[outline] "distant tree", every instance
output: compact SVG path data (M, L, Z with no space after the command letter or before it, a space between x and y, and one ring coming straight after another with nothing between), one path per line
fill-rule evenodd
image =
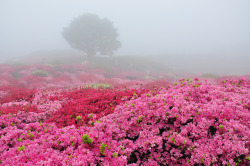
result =
M71 47L75 49L81 50L85 53L86 53L88 57L92 57L96 55L97 51L98 52L102 55L108 55L108 56L112 55L114 51L121 47L121 43L117 39L118 34L116 28L114 28L112 22L111 22L107 19L100 19L97 15L93 14L83 14L73 20L68 28L64 28L63 32L62 33L63 37L67 40Z

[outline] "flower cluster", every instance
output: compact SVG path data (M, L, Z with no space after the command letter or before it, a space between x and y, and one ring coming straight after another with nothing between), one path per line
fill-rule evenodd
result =
M95 165L209 165L250 165L249 147L250 127L249 123L250 115L249 111L250 99L249 81L242 79L231 79L211 81L193 79L182 79L177 83L163 87L156 87L151 90L98 89L44 90L37 91L31 102L23 101L16 102L17 106L33 104L37 109L45 112L50 111L53 116L47 122L33 121L24 121L15 114L4 114L0 116L0 165ZM11 107L11 103L4 103L3 107ZM43 113L36 113L35 117Z
M49 124L36 122L36 123L25 124L16 118L6 115L2 115L0 118L1 123L0 138L0 165L77 165L114 165L118 165L122 166L127 164L127 158L132 150L132 142L127 140L119 141L119 142L112 139L112 132L108 131L104 128L97 125L91 128L82 126L81 128L77 129L73 126L66 127L61 129ZM127 146L127 150L121 150L121 147Z
M36 90L34 89L25 88L21 87L2 86L1 85L0 90L2 94L0 97L0 104L7 103L14 101L17 102L25 100L26 101L32 101L36 92Z
M108 69L103 68L99 68L93 64L89 63L84 64L73 64L49 65L28 65L16 66L4 64L0 64L0 87L3 86L24 87L32 88L49 87L68 87L73 85L75 86L79 86L83 84L96 83L111 82L116 86L120 86L120 80L122 80L122 85L124 85L124 82L129 82L133 83L139 80L145 80L145 76L149 75L145 72L133 71L121 71L116 68L112 67L108 67ZM154 73L152 78L158 78L162 75ZM125 86L129 87L128 85Z
M59 127L63 127L71 125L81 126L85 124L92 124L101 117L105 116L111 113L113 113L116 106L128 100L137 98L141 96L141 94L145 93L149 90L143 89L131 89L127 90L111 89L100 89L85 88L81 89L76 89L65 93L60 97L57 96L51 97L51 100L61 100L66 98L67 100L58 111L56 111L50 119L45 122L51 123L55 123Z
M118 140L122 138L134 141L134 149L127 163L132 163L148 165L193 165L197 164L212 165L235 165L240 164L245 165L250 164L248 160L250 143L249 140L250 134L249 130L250 126L248 122L250 117L249 108L250 101L249 90L249 82L242 80L230 81L228 80L219 85L208 81L201 82L197 79L193 81L189 80L182 80L173 87L161 89L157 92L153 91L144 95L140 98L121 105L117 106L114 113L104 117L100 120L109 124L108 128L112 128L116 132L114 138Z

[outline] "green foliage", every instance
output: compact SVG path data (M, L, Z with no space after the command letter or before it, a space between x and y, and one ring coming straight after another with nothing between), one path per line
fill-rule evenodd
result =
M34 134L30 133L28 133L28 136L31 140L34 136Z
M89 116L89 118L92 118L93 114L92 112Z
M102 143L100 147L100 153L103 155L105 155L105 150L107 146L106 144Z
M41 77L48 77L49 76L49 72L42 70L35 70L31 72L31 75L33 75Z
M139 117L138 119L138 123L141 123L142 121L142 117Z
M23 145L20 147L18 147L18 151L24 151L25 150L25 146Z
M235 163L235 165L241 164L240 163L242 160L239 158L235 158L237 159L234 159Z
M118 155L115 151L112 156L113 157L117 158L118 156Z
M81 120L83 118L81 116L77 116L76 119L77 120Z
M220 125L219 128L222 129L225 127L222 125Z
M84 143L85 143L89 144L93 142L93 138L92 140L87 134L83 134L82 138L83 142Z
M194 84L193 87L200 87L200 85L196 84Z
M81 88L91 88L95 89L100 88L106 89L111 87L111 85L109 84L104 84L100 83L102 84L92 84L86 85L83 87Z
M111 22L107 19L100 19L97 15L93 14L84 14L73 20L68 28L64 28L63 32L62 33L63 37L68 41L72 48L76 49L81 50L86 53L89 57L94 56L98 52L103 55L112 55L114 50L115 52L121 45L120 41L116 39L118 35L117 31L113 26L112 22Z

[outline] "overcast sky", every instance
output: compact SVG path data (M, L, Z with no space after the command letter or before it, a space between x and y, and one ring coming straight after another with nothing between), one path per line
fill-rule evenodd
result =
M64 39L61 34L63 28L68 26L73 18L85 13L92 13L96 14L101 18L108 18L118 30L120 40L123 45L116 54L145 54L149 55L158 54L194 54L204 56L210 55L233 56L250 56L250 0L153 0L55 0L0 0L0 58L28 54L37 51L41 51L63 49L70 49L69 45Z

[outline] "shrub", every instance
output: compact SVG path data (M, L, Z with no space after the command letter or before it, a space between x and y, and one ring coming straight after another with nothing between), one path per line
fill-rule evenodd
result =
M250 131L249 119L250 115L249 110L250 101L249 94L249 82L243 79L222 81L217 83L212 81L186 80L182 79L174 85L166 88L146 90L90 89L73 89L69 91L63 91L56 99L65 102L54 120L59 127L67 126L63 128L57 128L54 124L37 122L28 124L9 114L0 116L0 159L1 165L89 165L116 165L120 166L127 165L210 165L249 165ZM75 115L73 123L68 123L70 115ZM98 114L104 112L106 116L100 116L97 123ZM81 114L82 108L89 108L85 112ZM84 120L91 123L85 126ZM41 95L40 100L45 96ZM59 123L56 119L60 119Z
M133 98L138 98L142 94L149 90L144 89L140 90L136 89L127 90L103 89L95 89L86 88L78 90L77 89L70 92L65 92L61 98L52 98L61 100L64 98L68 98L68 101L64 104L63 104L61 109L54 113L54 115L46 122L55 123L59 127L64 127L70 125L74 125L78 126L87 125L97 120L101 117L105 116L113 112L117 105ZM95 118L90 118L90 114L95 115ZM79 116L83 117L77 120L75 119Z
M101 88L106 89L107 88L111 88L111 85L109 84L104 84L100 83L102 84L89 84L82 87L80 88L96 88L94 89L98 88Z
M113 139L118 140L128 139L134 142L134 149L128 159L128 164L149 165L155 163L155 165L235 165L247 165L248 162L246 158L249 154L249 145L250 127L248 121L250 116L248 108L244 106L249 103L249 91L247 81L241 81L232 81L236 83L234 84L229 81L221 85L206 81L202 82L195 80L182 80L174 86L167 89L162 89L155 93L148 93L135 100L130 101L117 106L113 114L110 114L100 119L103 125L106 126L106 130L113 130ZM231 88L238 89L228 91ZM228 99L223 101L226 97Z
M41 77L48 77L49 76L49 72L44 70L35 70L31 72L31 75L33 75Z
M0 98L0 102L1 104L11 102L13 101L14 102L18 101L17 102L24 100L27 101L32 101L36 92L38 91L34 89L33 89L17 87L5 86L1 87L0 86L0 90L3 91L7 92L8 93L1 97Z

